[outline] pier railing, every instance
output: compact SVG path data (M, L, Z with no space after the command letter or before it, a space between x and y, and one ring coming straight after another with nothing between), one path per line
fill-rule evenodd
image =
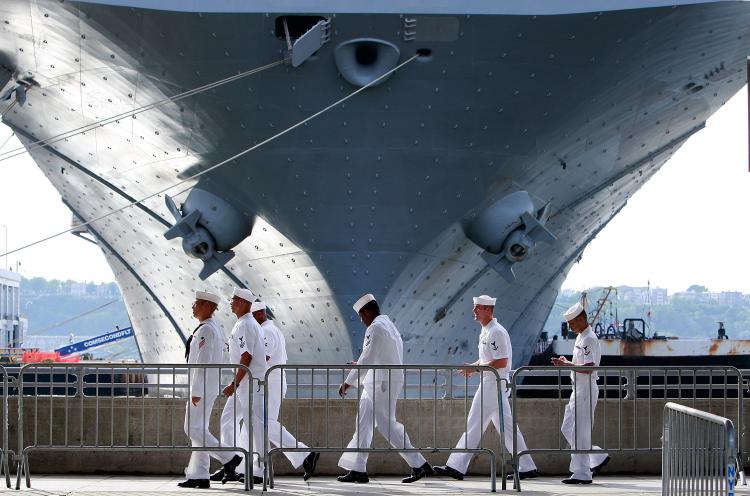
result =
M35 451L75 452L97 464L90 451L164 452L218 451L247 454L253 426L239 427L242 407L251 417L255 401L264 419L264 446L257 458L267 461L264 483L273 486L273 459L275 455L312 451L334 453L469 453L486 455L492 490L496 489L496 471L502 473L502 486L505 490L506 459L516 473L521 454L568 455L572 454L639 453L663 454L661 439L665 403L675 403L726 418L737 428L733 433L738 461L744 445L743 394L747 386L739 370L731 367L524 367L516 370L509 385L490 367L435 365L289 365L272 367L248 394L248 405L238 405L236 394L224 401L221 391L239 369L247 367L230 365L46 363L22 366L17 380L2 367L3 393L3 447L0 465L10 485L9 461L18 461L16 488L20 488L22 476L30 488L29 454ZM493 378L493 399L509 395L509 403L499 402L499 421L506 405L512 405L513 431L500 421L495 425L501 436L482 434L477 445L458 445L457 431L469 428L469 413L477 383L475 378L460 377L457 372L471 369ZM209 431L202 432L203 440L192 447L182 421L192 413L185 405L198 373L203 380L205 396L220 397L214 406L204 402L204 415L214 415L210 432L218 432L217 411L227 401L234 402L235 426L229 440L212 447L205 442ZM363 415L357 406L366 391L376 405L387 391L395 391L395 396L384 403L406 427L400 441L408 434L414 447L405 450L388 431L372 443L347 445ZM575 426L576 440L571 444L558 433L570 393L595 386L591 374L571 382L570 372L597 372L597 395L588 395L589 404L572 403L574 420L589 408L595 412L588 433L592 443L578 443L579 426ZM515 433L540 419L518 416L517 410L523 411L524 393L544 394L551 399L551 408L546 407L544 425L546 442L532 442L528 449L518 453ZM18 392L17 452L10 450L8 433L9 397ZM345 399L337 393L350 368L360 370ZM305 445L274 443L274 439L283 439L283 427ZM364 388L368 374L377 374L382 388ZM275 401L279 412L269 410L274 395L291 401ZM252 456L245 456L245 474L251 473ZM367 419L373 431L377 429L375 414ZM740 480L745 483L741 463L735 463ZM285 372L288 384L273 377ZM490 389L486 386L478 401L483 402ZM252 487L252 477L246 477L245 489ZM482 412L478 423L488 423ZM516 476L515 489L521 489Z
M9 461L14 453L9 447L9 407L8 403L9 389L9 382L7 370L0 365L0 373L2 377L2 406L1 404L2 412L1 416L2 426L2 452L0 455L0 469L5 476L6 481L6 485L9 489L11 486L9 467L10 463Z
M552 413L557 425L562 425L567 408L572 419L572 442L568 442L563 434L558 435L556 444L545 446L534 446L518 453L515 433L513 441L515 484L517 491L521 489L517 471L519 457L525 454L590 454L600 460L605 453L659 453L662 449L660 437L662 431L664 404L671 402L702 409L732 420L741 427L736 431L735 445L740 451L744 445L743 410L743 379L740 371L732 367L535 367L530 366L517 369L511 379L512 408L514 433L520 425L516 406L519 401L519 391L542 390L555 402ZM576 373L576 381L571 381L571 373ZM575 396L579 401L570 401L571 396ZM591 371L599 375L597 381Z
M475 370L494 391L481 389L478 399L482 407L486 396L495 400L507 389L507 381L501 379L496 369L486 366L476 367L441 365L345 365L287 365L270 367L264 382L265 407L264 416L267 475L264 479L264 490L267 482L273 489L273 455L291 452L380 453L472 453L488 455L491 490L496 491L496 464L500 460L502 489L505 489L505 444L503 438L503 404L499 403L499 425L500 439L480 434L478 445L461 447L449 426L462 425L465 433L468 429L472 398L466 395L457 400L445 392L462 387L465 391L471 387L469 378L456 376L460 370ZM354 428L363 421L372 423L369 427L374 433L377 429L376 413L363 419L368 407L358 408L358 402L368 394L374 406L379 402L388 402L389 417L395 407L395 418L406 425L403 433L394 438L389 426L387 432L380 431L384 440L379 442L373 435L373 444L364 443L368 447L347 447L350 440L356 446L360 446L360 432ZM346 397L339 396L339 388L352 368L361 371ZM278 441L284 438L285 427L297 439L294 445L286 445ZM371 378L367 373L379 376L376 387L363 387ZM285 396L294 402L269 401L274 394L279 398ZM407 434L413 447L406 449L393 445L404 446ZM269 404L279 404L279 412L269 412ZM479 420L481 426L489 419L482 411ZM285 385L280 378L283 372L289 381ZM399 401L390 401L390 393Z
M733 496L738 473L737 435L732 421L726 418L682 405L670 402L664 406L664 413L662 463L662 496L694 496L698 495Z
M34 451L54 451L88 453L100 451L139 452L162 452L191 451L238 453L244 456L246 474L251 473L252 452L248 457L248 439L252 439L252 425L239 426L244 411L250 419L253 409L253 393L249 394L247 404L242 403L234 393L224 401L215 401L227 384L231 383L238 369L245 369L247 380L253 381L249 369L242 365L103 364L89 363L39 363L22 366L17 383L18 397L18 460L16 489L20 489L21 479L25 476L26 486L31 487L29 454ZM232 402L230 411L233 427L223 440L212 439L210 431L219 432L218 428L194 430L190 428L192 415L217 420L217 406L223 406L227 402ZM192 396L201 398L194 408L186 408L186 399ZM252 489L252 477L245 477L245 490ZM188 436L189 429L194 436L196 447L192 446ZM7 404L7 376L5 376L4 400ZM3 440L7 449L7 422Z

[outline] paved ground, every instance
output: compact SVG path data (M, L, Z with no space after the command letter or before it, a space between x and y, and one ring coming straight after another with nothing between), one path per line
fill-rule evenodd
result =
M99 494L110 496L124 495L131 496L135 493L165 496L177 495L184 496L209 493L238 495L244 493L242 486L235 484L222 485L217 483L209 490L182 490L175 485L182 479L171 477L102 476L82 476L34 475L32 479L32 489L22 489L27 494L49 496L65 495L84 496ZM269 490L269 496L273 494L302 496L306 495L317 496L326 494L343 496L359 494L364 495L427 495L446 496L454 494L469 495L489 494L489 479L472 477L460 482L444 478L430 478L411 485L403 485L398 478L371 478L370 484L354 485L337 483L333 478L326 477L314 478L308 483L302 482L300 478L278 477L274 490ZM555 495L569 496L602 494L616 496L656 495L661 493L661 480L656 477L626 476L600 476L594 484L583 486L567 486L560 483L561 477L546 477L524 481L523 494L530 496ZM750 495L750 488L739 487L737 493ZM507 490L510 495L514 492L510 483ZM260 493L261 487L257 486L255 491ZM502 491L498 480L498 493Z

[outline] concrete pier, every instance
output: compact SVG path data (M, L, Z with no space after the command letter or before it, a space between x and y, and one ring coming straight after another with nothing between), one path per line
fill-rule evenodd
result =
M405 495L447 496L458 494L467 496L491 494L486 478L472 477L463 481L441 478L429 478L410 485L402 484L399 479L387 477L372 477L369 484L342 484L329 477L311 479L308 483L302 482L301 478L282 477L278 479L275 489L269 490L268 494L304 496L335 495L341 496L356 495ZM32 483L32 489L24 489L23 494L43 496L86 496L97 494L121 495L134 493L157 496L172 495L207 495L206 490L193 490L177 488L176 484L183 479L176 477L68 476L52 475L36 476ZM605 494L611 496L653 496L661 494L661 480L652 476L607 476L596 479L593 484L584 486L568 486L561 483L559 478L547 477L526 481L522 493L516 493L509 484L505 494L520 494L530 496L584 496ZM224 485L215 482L209 491L213 494L233 495L260 493L260 486L246 494L238 483ZM739 487L736 494L748 494L747 488ZM502 492L498 485L498 494Z

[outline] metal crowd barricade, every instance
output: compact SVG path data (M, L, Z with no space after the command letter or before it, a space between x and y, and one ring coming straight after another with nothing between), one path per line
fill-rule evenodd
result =
M220 396L225 385L231 383L238 369L245 369L246 380L253 381L249 369L242 365L216 364L153 364L36 363L24 365L20 370L18 384L18 459L16 489L20 489L21 478L25 476L26 486L31 487L29 454L34 451L110 451L131 452L220 451L243 454L246 474L251 474L252 453L246 440L252 439L252 425L239 425L243 410L248 412L248 419L252 414L253 392L257 387L250 387L246 406L235 393L225 401L233 403L234 428L225 443L219 442L217 446L206 446L206 429L199 446L193 447L184 429L190 422L191 409L187 408L194 374L202 374L203 389L201 417L210 419L215 401L212 394ZM246 476L244 490L251 490L253 478ZM7 426L4 443L7 447ZM239 429L247 429L247 439L244 432ZM7 389L7 375L4 380Z
M6 485L9 489L11 485L9 467L9 460L13 453L9 448L9 430L8 407L8 396L9 380L7 371L4 366L0 366L0 373L2 376L2 452L0 455L0 469L5 473Z
M700 495L733 496L737 474L737 437L732 421L723 417L670 402L664 406L664 413L662 463L662 496Z
M740 371L733 367L721 366L673 367L662 366L642 367L552 367L527 366L515 370L511 381L513 426L514 484L517 490L522 490L518 474L518 458L525 454L597 454L617 452L659 452L662 448L659 437L662 427L662 411L667 402L686 404L694 408L700 404L710 411L735 420L737 425L743 426L743 379ZM562 425L568 396L581 392L583 388L593 388L592 375L578 373L576 382L570 380L571 372L594 372L598 374L596 399L589 393L589 403L572 408L574 440L576 445L590 444L576 449L568 444L562 436L558 436L557 446L537 447L517 452L517 431L519 427L519 395L525 391L544 391L556 399L557 425ZM586 443L586 438L579 442L580 431L576 422L586 414L586 409L591 409L593 416L587 436L591 443ZM741 426L736 432L736 445L741 452L745 431ZM744 483L744 472L739 473Z
M266 448L264 490L267 482L274 488L273 467L273 456L283 452L396 453L416 452L420 453L457 452L486 454L490 461L491 492L496 492L496 475L497 451L500 450L502 489L505 489L505 451L502 402L499 402L499 424L500 444L498 448L491 447L485 438L486 433L481 433L477 448L456 447L459 438L443 431L439 424L455 425L458 414L465 433L468 429L468 416L472 400L468 395L456 400L448 393L460 382L467 391L470 387L469 378L454 379L454 372L470 369L477 370L479 374L489 374L495 378L498 396L506 391L507 381L500 378L497 370L488 366L414 365L352 365L344 366L340 365L279 365L269 368L264 379L264 444ZM383 391L391 391L395 372L403 372L405 388L399 391L397 400L401 400L402 412L409 409L416 410L416 415L400 415L409 425L405 425L403 443L408 434L413 447L409 450L390 446L390 429L384 437L388 446L378 447L374 436L370 448L348 448L347 444L353 433L344 427L359 425L360 410L354 415L346 415L346 404L351 405L351 399L339 397L338 388L345 380L349 369L362 370L357 375L357 381L349 390L358 403L362 397L361 388L365 383L366 371L387 370L389 384L387 389L371 388L372 403L376 405ZM269 394L284 397L285 387L281 380L268 380L273 373L286 373L291 392L285 396L295 401L286 405L282 401L278 415L279 422L269 418ZM298 442L293 446L270 445L269 425L278 430L278 439L283 439L283 429L287 428ZM293 417L294 421L284 426L281 419ZM305 410L307 421L302 425L300 412ZM482 407L485 395L483 391L478 398ZM480 425L484 425L485 418L483 411L480 415ZM454 411L454 403L460 403L459 412ZM376 429L375 416L373 411L373 435ZM308 447L300 447L299 442L304 442ZM322 425L320 429L313 429L314 425ZM359 446L359 430L356 440Z

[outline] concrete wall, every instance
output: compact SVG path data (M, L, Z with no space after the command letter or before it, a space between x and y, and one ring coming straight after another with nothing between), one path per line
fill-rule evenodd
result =
M72 398L26 397L24 401L24 446L44 446L67 443L102 447L101 452L86 448L73 451L31 451L30 464L32 473L113 473L180 474L187 463L188 453L170 447L187 445L183 429L185 406L184 400L145 398ZM594 437L595 444L611 449L612 461L606 469L608 473L659 474L661 466L660 457L663 400L645 401L610 400L606 404L601 400L597 408ZM303 442L320 446L344 447L353 433L357 402L350 399L335 399L327 405L325 400L285 400L282 410L283 421L287 428ZM404 423L413 444L420 447L448 448L453 446L464 431L465 414L470 406L470 400L402 400L397 406L397 418ZM530 448L543 449L563 449L566 444L559 432L566 402L550 399L518 399L517 412L522 431ZM410 470L398 454L372 454L367 468L372 474L406 474ZM569 458L566 454L538 454L533 456L542 473L566 474ZM696 400L685 404L737 420L736 401L727 400L725 411L723 401ZM10 448L16 451L18 426L16 398L9 399ZM335 465L340 454L325 453L321 457L318 471L322 474L338 474L343 471ZM492 425L485 434L485 446L498 452L498 471L500 439ZM276 456L274 466L278 475L297 473L283 456ZM488 474L488 456L476 456L469 472ZM218 434L218 422L224 400L219 400L214 407L211 430ZM448 453L429 453L425 455L432 464L445 464ZM124 445L136 448L134 452L119 452L109 447ZM159 447L161 451L147 452L136 449L142 445ZM385 447L385 440L376 434L374 446ZM654 452L632 451L633 447L652 448ZM743 463L750 465L746 455Z

